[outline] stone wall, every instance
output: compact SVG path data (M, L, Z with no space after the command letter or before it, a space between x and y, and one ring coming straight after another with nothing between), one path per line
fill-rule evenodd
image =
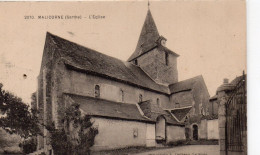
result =
M135 104L139 102L139 97L141 93L143 101L150 100L154 104L156 104L156 101L158 97L159 99L162 107L166 107L164 106L169 103L169 99L166 95L160 94L142 89L122 83L104 78L88 74L80 73L76 71L70 70L62 70L63 72L61 79L62 77L62 92L76 94L84 96L89 96L94 97L94 91L95 85L99 85L100 87L100 98L109 100L117 102L122 102L122 95L121 91L125 92L124 93L124 98L123 102Z
M155 124L148 124L147 122L146 127L146 146L149 147L154 147L156 145L155 138L156 138L155 135Z
M152 128L152 124L148 124L140 122L121 120L110 119L104 118L100 118L94 117L96 118L93 118L94 123L93 126L98 128L99 133L95 138L95 145L91 148L94 150L103 150L110 149L123 148L131 146L146 146L146 141L149 140L151 145L152 144L154 140ZM147 125L149 129L148 129L150 133L147 133Z
M209 140L213 139L217 139L218 141L219 137L219 130L218 123L218 119L215 119L211 120L207 120L207 126L208 130L207 128L208 138Z
M157 82L159 83L170 84L177 82L178 82L177 60L177 57L171 54L168 55L168 65L166 65L165 55L165 51L161 51L157 48L156 48L150 51L138 58L137 57L138 64L149 76Z
M213 100L210 100L209 102L208 109L209 115L218 115L218 106L217 99Z
M199 139L207 139L208 137L207 133L208 134L207 130L208 132L207 127L207 121L208 120L204 119L202 121L201 119L201 123L200 121L198 128L199 126L199 131L198 129L199 135Z
M175 107L175 104L178 103L179 103L180 107L193 106L191 105L195 104L195 102L193 96L192 91L184 91L182 92L176 93L171 95L170 97L170 101L171 107Z
M175 142L180 140L184 140L186 139L185 134L185 127L176 126L168 125L167 126L166 130L167 138L167 143L171 142Z
M196 104L194 105L195 111L195 113L196 115L201 114L206 115L208 114L208 110L207 112L210 96L205 83L202 77L201 77L198 82L195 83L193 87L195 88L192 90L194 99ZM203 107L203 111L202 109Z

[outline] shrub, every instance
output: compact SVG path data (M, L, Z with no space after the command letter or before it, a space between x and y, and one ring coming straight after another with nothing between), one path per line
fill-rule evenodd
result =
M22 147L23 153L28 154L33 152L36 151L37 147L37 142L35 138L30 138L24 141L23 142L20 146Z
M94 145L94 141L95 137L98 133L98 129L92 127L93 123L91 121L91 116L85 115L86 116L81 116L81 112L79 109L79 104L74 103L65 110L65 114L63 119L64 127L59 129L55 128L54 124L53 122L51 126L46 126L47 130L49 130L50 134L50 142L53 149L55 155L73 155L71 154L80 155L85 155L90 154L90 147ZM74 131L76 130L77 135L70 135L72 134L72 130Z

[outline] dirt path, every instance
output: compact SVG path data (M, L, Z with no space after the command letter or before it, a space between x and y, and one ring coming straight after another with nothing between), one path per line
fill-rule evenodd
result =
M219 145L189 145L187 146L179 146L171 148L155 150L142 153L134 154L137 155L219 155Z

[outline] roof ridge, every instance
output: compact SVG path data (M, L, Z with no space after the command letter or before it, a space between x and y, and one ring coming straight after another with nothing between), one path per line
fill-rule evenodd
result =
M166 110L180 110L185 109L192 108L192 106L184 106L186 107L174 108L170 109L169 108L167 109L163 109Z
M94 52L96 52L97 53L108 57L113 58L119 61L125 62L127 61L124 61L118 58L105 54L100 52L96 50L85 46L70 40L59 36L54 34L47 31L47 35L48 35L55 38L63 40L68 42L72 44L74 44L81 47L91 51Z
M200 77L204 78L203 77L200 73L200 75L195 76L191 78L182 80L168 85L168 86L173 85L178 83L183 82L190 80L199 78Z

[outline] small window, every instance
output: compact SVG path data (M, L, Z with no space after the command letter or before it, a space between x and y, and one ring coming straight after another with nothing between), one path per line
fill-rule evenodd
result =
M135 66L136 65L138 65L138 60L136 58L134 61Z
M124 92L125 91L121 90L121 99L123 103L124 101Z
M168 61L169 57L169 56L167 52L165 52L165 63L168 67L169 59Z
M160 107L161 106L160 103L160 101L158 97L157 100L157 106Z
M175 103L175 108L180 108L180 104L179 103Z
M141 93L139 96L139 102L142 102L143 101L143 97Z
M100 86L99 85L95 85L95 97L98 98L100 97Z

